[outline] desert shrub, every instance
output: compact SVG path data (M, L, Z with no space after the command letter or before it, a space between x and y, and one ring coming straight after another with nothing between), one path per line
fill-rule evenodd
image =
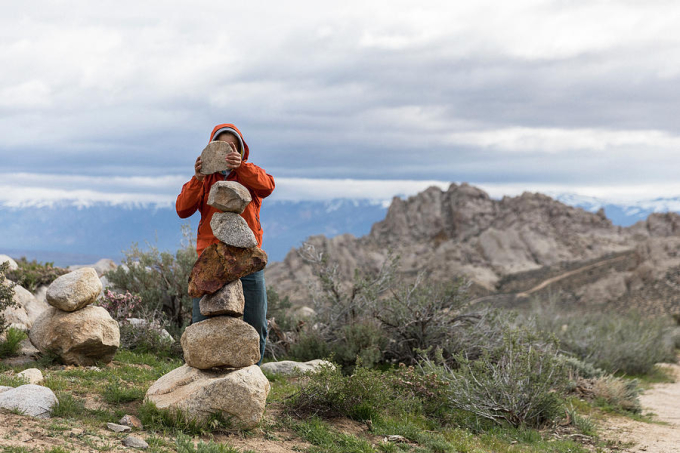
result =
M192 299L188 294L188 279L197 258L194 241L185 227L185 241L182 247L174 254L167 252L161 252L155 247L151 246L145 251L139 248L137 244L133 244L131 248L124 252L125 256L124 264L106 274L107 278L116 289L129 292L140 296L145 310L163 312L167 317L177 328L181 328L191 317Z
M404 404L404 399L398 397L394 386L386 373L360 366L356 367L352 375L344 375L338 366L324 365L315 372L306 373L306 379L300 387L298 391L287 403L295 414L302 417L318 416L330 418L331 417L344 416L359 420L366 420L379 416L388 409L395 410Z
M24 257L16 261L18 268L7 272L6 277L33 293L39 286L48 285L53 282L56 278L69 272L68 269L53 266L52 262L41 263L35 260L29 261Z
M128 350L132 350L138 353L152 353L159 357L182 357L182 352L181 347L177 341L163 332L163 324L153 319L143 324L139 324L135 325L129 322L120 323L120 347Z
M25 332L19 329L13 328L9 328L5 333L5 339L0 341L0 358L3 358L12 356L17 355L20 349L20 342L27 338L27 336Z
M446 400L451 407L461 409L499 424L507 423L515 427L523 426L540 427L554 420L563 413L563 397L567 382L567 372L559 359L556 342L542 339L531 332L524 329L509 330L504 333L502 345L495 350L483 352L481 356L474 361L460 355L456 360L458 368L454 369L443 363L438 365L428 359L422 366L425 373L436 372L442 380L449 383L449 389L446 393Z
M141 297L136 294L131 294L128 290L124 294L120 293L116 293L107 288L104 291L103 296L96 301L96 305L103 307L108 311L112 318L120 322L124 321L128 318L134 318L142 306L142 302Z
M7 280L5 276L9 268L9 262L5 262L0 264L0 336L4 333L7 328L7 321L4 315L4 310L11 307L17 306L13 299L14 295L13 283Z
M331 349L329 345L318 331L311 329L300 332L300 333L297 337L296 341L291 344L288 352L290 357L302 361L307 361L331 356Z
M637 380L633 379L626 379L610 376L606 376L594 380L593 385L593 396L596 402L602 406L616 410L637 413L641 413L641 407L639 399L642 389L639 385Z
M279 294L273 287L267 287L267 318L271 320L273 318L281 330L288 331L294 328L294 319L290 316L289 312L292 307L292 303L290 301L288 296L282 297Z
M537 329L554 334L560 340L560 347L563 351L610 373L622 373L636 375L649 374L657 362L675 362L676 358L672 335L672 327L669 319L658 319L646 317L634 312L620 313L581 313L565 312L555 308L554 304L545 304L536 307L533 311L533 321Z

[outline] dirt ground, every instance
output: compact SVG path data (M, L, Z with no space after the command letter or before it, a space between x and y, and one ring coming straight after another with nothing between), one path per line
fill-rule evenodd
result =
M621 451L630 452L663 453L680 453L680 365L663 365L671 370L676 378L676 382L668 384L655 384L640 397L644 415L651 415L655 423L640 422L623 417L610 418L605 421L602 431L603 437L632 446L628 447L623 447Z

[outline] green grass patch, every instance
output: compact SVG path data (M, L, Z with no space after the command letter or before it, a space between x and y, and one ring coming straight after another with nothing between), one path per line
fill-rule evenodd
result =
M291 423L291 427L295 433L314 446L307 451L311 453L371 453L375 451L371 444L367 441L354 436L338 432L334 429L326 422L317 417L310 418L310 419Z
M8 329L7 328L5 340L0 342L0 358L10 357L17 355L20 349L20 343L28 337L25 332L19 329L13 327Z

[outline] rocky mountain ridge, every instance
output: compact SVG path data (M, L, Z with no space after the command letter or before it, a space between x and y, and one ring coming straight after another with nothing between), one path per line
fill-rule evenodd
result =
M566 205L545 195L530 193L494 200L481 189L465 184L451 184L446 192L434 186L408 199L394 198L384 220L374 224L369 234L359 238L344 234L333 238L314 236L306 241L338 263L340 275L348 281L356 268L377 270L391 251L400 256L400 272L407 278L426 271L435 281L446 281L462 275L472 282L474 295L486 296L504 293L510 280L515 291L524 292L534 287L537 275L553 280L562 273L569 272L569 278L559 278L541 290L567 292L564 299L589 305L624 301L649 304L660 310L674 310L676 303L666 289L650 293L655 286L668 287L667 274L680 266L680 216L674 213L654 214L630 227L614 226L601 210L595 213ZM267 282L299 303L309 303L308 285L311 277L310 266L293 249L281 263L273 263L267 270ZM617 254L625 257L611 261Z

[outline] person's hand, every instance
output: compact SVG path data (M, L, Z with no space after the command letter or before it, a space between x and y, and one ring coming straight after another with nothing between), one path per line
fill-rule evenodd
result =
M232 147L232 152L227 155L226 158L227 165L230 170L234 170L241 166L241 156L236 150L235 145L230 143L231 149Z
M196 159L195 166L195 176L198 181L202 181L204 179L205 175L201 173L200 172L200 171L202 167L202 161L200 156Z

